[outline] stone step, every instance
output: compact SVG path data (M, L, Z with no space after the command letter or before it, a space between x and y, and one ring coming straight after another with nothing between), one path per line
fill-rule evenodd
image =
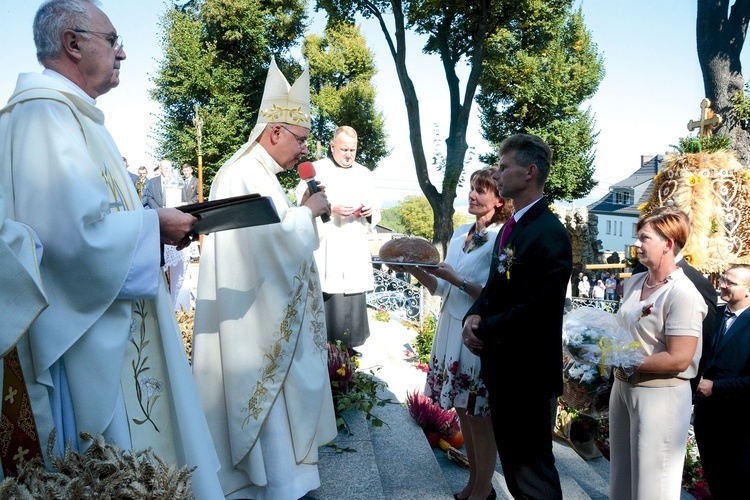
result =
M591 499L609 499L609 492L608 483L573 450L561 443L553 442L553 450L565 500L572 499L578 500ZM453 492L461 490L465 485L468 478L468 471L451 462L442 451L434 450L435 455ZM499 459L496 464L496 471L493 478L493 485L500 499L513 499L506 485Z
M321 478L321 488L307 494L307 499L328 500L345 498L355 500L402 499L451 499L452 495L439 466L421 430L411 417L405 407L397 401L393 393L387 392L382 395L394 399L395 403L374 409L373 413L385 423L382 427L373 427L366 419L363 413L347 412L344 416L352 435L340 431L333 447L321 448L319 467ZM345 447L348 451L336 451Z
M406 361L404 355L415 333L397 322L380 323L371 319L370 324L372 335L365 345L358 348L363 354L360 366L367 371L376 367L375 375L389 386L383 395L398 403L375 408L372 412L386 423L381 427L373 427L360 412L349 412L344 415L352 434L339 433L334 445L352 450L338 452L332 447L321 448L320 461L321 487L304 497L311 500L337 500L341 499L362 500L401 499L450 500L453 494L463 488L468 478L468 471L451 462L442 450L431 450L424 435L403 404L407 391L422 390L425 380L425 374ZM554 441L553 448L565 500L609 499L609 462L603 457L586 462L571 448L562 442ZM511 499L498 460L493 483L499 499ZM680 500L695 500L688 493L683 492Z
M338 437L334 442L335 448L329 446L320 449L319 458L319 471L321 479L321 487L314 491L309 493L305 498L318 500L352 498L350 499L369 499L378 500L386 498L376 460L369 428L370 424L366 420L363 413L351 412L344 415L352 434L348 436L344 431L340 431Z
M342 431L335 442L335 446L352 450L338 452L332 447L321 448L320 470L322 483L319 489L308 494L309 499L324 500L345 498L356 499L451 499L453 493L463 487L468 477L468 471L449 461L446 454L440 450L431 450L421 430L402 405L389 405L374 411L386 424L382 427L372 427L361 413L349 413L344 416L353 435L348 436ZM608 499L608 483L595 469L564 444L555 442L553 448L565 499L575 500ZM500 499L511 499L498 461L493 483Z

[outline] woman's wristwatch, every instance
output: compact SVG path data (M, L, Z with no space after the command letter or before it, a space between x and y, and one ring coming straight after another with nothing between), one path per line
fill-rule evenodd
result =
M464 291L468 283L467 279L464 278L461 284L458 288L459 290Z

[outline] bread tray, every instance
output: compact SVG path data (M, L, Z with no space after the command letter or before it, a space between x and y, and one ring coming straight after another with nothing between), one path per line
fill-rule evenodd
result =
M413 263L403 262L389 261L373 260L372 262L375 264L397 265L400 266L415 266L429 268L437 268L439 264L431 264Z

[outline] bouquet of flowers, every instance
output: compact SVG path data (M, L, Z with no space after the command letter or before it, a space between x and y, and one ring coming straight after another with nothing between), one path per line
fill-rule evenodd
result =
M571 358L566 357L563 366L563 377L564 383L562 399L567 405L583 414L592 415L601 415L607 412L611 385L607 376L601 376L598 366L578 362Z
M608 377L600 375L598 366L578 362L570 358L566 358L563 367L563 380L566 382L571 382L582 388L588 393L594 394L605 391L610 387Z
M591 307L579 307L566 315L563 326L563 344L565 349L575 361L591 365L598 366L600 375L604 376L610 368L621 367L629 376L645 360L645 354L641 348L640 342L633 340L629 332L620 326L615 315L602 309Z

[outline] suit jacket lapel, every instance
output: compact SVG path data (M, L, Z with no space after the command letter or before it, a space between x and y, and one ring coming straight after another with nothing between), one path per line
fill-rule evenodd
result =
M726 346L731 338L739 332L746 328L749 320L750 322L750 309L747 309L738 317L734 321L726 332L717 341L717 343L713 358L718 354L718 352ZM718 336L721 333L719 327Z
M732 337L739 331L745 328L749 320L748 315L748 311L744 311L742 315L735 319L733 323L720 340L719 348L722 348L729 340Z
M506 247L512 247L513 243L528 225L538 218L548 205L546 197L542 197L539 201L530 208L521 218L511 232L506 243Z
M528 210L516 224L509 235L504 248L513 248L513 243L523 231L525 227L532 223L548 206L546 197L543 197ZM497 233L493 248L495 249L488 281L492 280L494 276L497 272L497 268L499 264L499 256L503 249L498 247L503 233L502 229Z

